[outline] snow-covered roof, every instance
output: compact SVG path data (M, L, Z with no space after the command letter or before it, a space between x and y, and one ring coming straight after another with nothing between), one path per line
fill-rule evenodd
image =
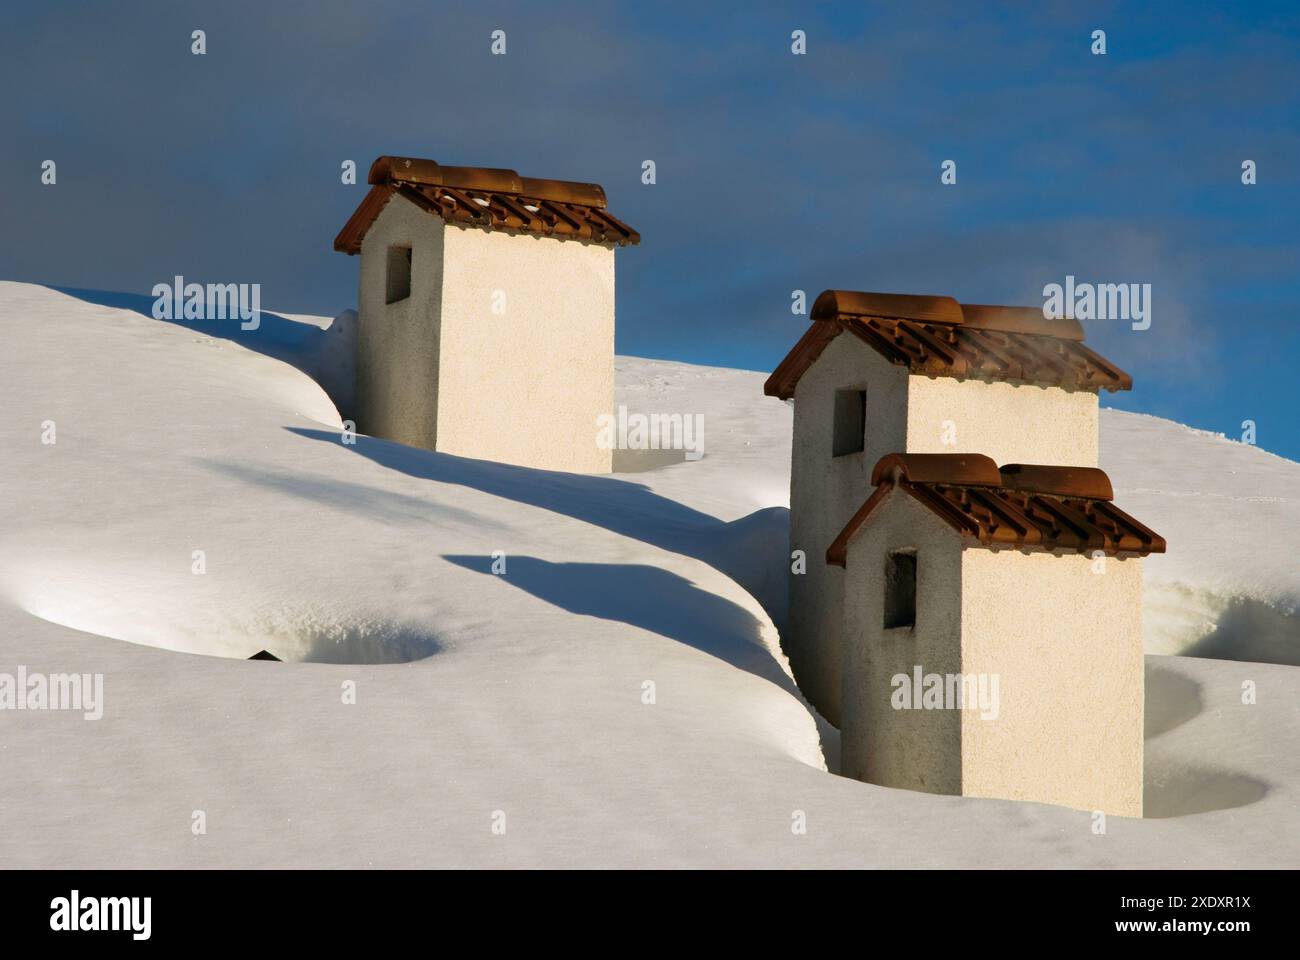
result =
M32 712L3 714L4 865L112 867L466 867L809 867L1024 866L1132 868L1295 865L1300 791L1300 646L1295 643L1300 570L1288 545L1300 538L1300 465L1251 444L1115 408L1100 411L1101 457L1118 499L1179 546L1143 561L1147 663L1146 820L1109 820L1116 843L1100 842L1070 809L891 790L825 774L817 724L791 683L769 610L785 609L792 408L755 398L765 377L749 372L619 356L616 400L632 409L703 411L708 425L706 457L634 474L587 478L450 457L362 436L345 446L339 412L303 369L330 369L345 345L326 319L265 312L257 331L224 322L197 329L149 318L149 299L0 281L0 320L10 324L0 396L14 414L0 425L9 498L0 579L0 670L104 671L106 713L101 723ZM228 814L216 845L166 826L198 796ZM58 445L40 444L29 425L57 419ZM91 771L94 787L73 789L50 772ZM786 818L796 796L809 832L793 838ZM487 554L508 547L507 575L491 575ZM275 667L242 659L265 647L286 659ZM485 827L497 807L510 816L505 838ZM340 683L359 683L359 704L340 704ZM642 680L658 680L657 706L641 702ZM207 551L208 575L191 572L194 548ZM413 816L437 809L428 829L410 831ZM1240 703L1245 680L1261 691L1256 706ZM647 775L628 777L630 744ZM65 826L94 823L94 844ZM836 734L819 720L832 766Z

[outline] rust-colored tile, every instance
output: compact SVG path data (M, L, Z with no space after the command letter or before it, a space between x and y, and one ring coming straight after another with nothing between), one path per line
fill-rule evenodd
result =
M845 566L849 541L883 500L886 493L896 487L908 493L964 536L986 547L1036 548L1091 553L1146 555L1166 552L1166 540L1112 503L1113 491L1108 476L1099 468L1067 466L1008 464L998 469L990 458L976 454L891 454L881 458L871 474L875 490L849 521L827 551L827 563Z
M923 375L1013 381L1091 390L1131 390L1131 376L1084 344L1082 326L1075 320L1045 318L1039 308L960 304L951 298L827 290L817 298L810 316L814 323L766 381L766 394L790 400L800 378L830 342L843 331L856 336L891 362Z
M372 164L368 178L372 188L334 241L334 250L351 254L359 253L364 235L392 196L399 195L446 222L617 245L639 244L640 234L607 211L604 189L598 184L521 177L510 169L443 166L428 159L382 156Z

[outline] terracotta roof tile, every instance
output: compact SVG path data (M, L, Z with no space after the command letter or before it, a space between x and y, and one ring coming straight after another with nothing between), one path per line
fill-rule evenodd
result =
M882 458L873 470L872 482L877 487L846 525L827 551L827 563L845 566L849 542L891 490L897 488L911 495L961 534L986 547L1035 548L1093 553L1143 555L1166 552L1166 542L1163 538L1111 503L1113 492L1108 476L1098 468L1011 464L998 468L990 458L976 454L891 454Z
M911 296L826 290L818 297L811 312L813 324L767 380L766 394L790 400L801 377L834 338L847 330L890 361L921 375L1015 381L1091 390L1130 390L1133 382L1128 374L1083 344L1083 330L1077 320L1045 318L1039 308L960 304L949 297Z
M334 241L335 251L358 254L365 234L393 195L399 195L445 221L484 228L506 230L619 245L639 244L640 234L606 211L604 188L597 184L520 177L515 171L506 169L443 166L431 160L382 156L373 163L368 178L372 188Z

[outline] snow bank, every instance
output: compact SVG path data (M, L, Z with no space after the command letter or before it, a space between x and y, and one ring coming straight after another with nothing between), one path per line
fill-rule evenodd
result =
M620 359L619 397L631 407L706 414L706 457L611 477L577 477L448 457L367 438L343 445L337 405L302 369L322 369L327 321L282 317L259 336L154 321L121 299L0 282L4 463L0 477L14 507L0 538L0 668L103 673L104 719L37 711L1 713L0 864L7 866L1035 866L1295 865L1300 675L1292 666L1150 657L1147 821L1114 820L1099 837L1088 814L1044 806L922 795L843 780L825 772L818 727L787 673L771 611L781 612L790 409L761 395L761 374ZM1171 449L1163 481L1115 453L1184 441L1177 426L1107 413L1107 456L1124 504L1179 544L1180 504L1212 492ZM1281 603L1291 571L1279 560L1211 578L1215 556L1172 557L1157 582ZM1282 490L1296 465L1214 442L1211 448L1243 472L1233 496L1255 490L1258 464ZM1289 499L1266 517L1275 532L1296 517ZM1226 506L1249 524L1260 500ZM290 662L244 661L263 647ZM207 834L190 833L193 811L206 812ZM1258 690L1258 704L1241 704L1244 682ZM1187 491L1186 497L1141 494L1140 489Z

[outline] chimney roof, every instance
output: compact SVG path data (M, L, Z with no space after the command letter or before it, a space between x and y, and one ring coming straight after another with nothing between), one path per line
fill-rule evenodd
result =
M998 468L989 457L977 454L921 454L893 453L880 458L871 475L875 489L831 544L826 556L827 563L845 567L849 542L893 488L903 490L976 545L987 547L1035 548L1093 553L1143 555L1166 552L1166 540L1111 503L1114 491L1105 472L1097 468L1069 466L1010 464Z
M351 254L359 253L364 236L393 195L399 195L446 222L617 245L639 244L639 233L607 212L604 189L598 184L523 177L510 169L443 166L429 159L383 156L375 159L368 174L371 189L334 241L335 250Z
M1044 317L1040 308L961 304L951 297L890 294L828 290L818 296L810 313L813 323L765 383L765 394L786 399L793 397L796 384L830 342L842 332L848 331L893 363L921 375L1015 381L1098 391L1131 389L1132 379L1128 374L1083 344L1083 327L1074 319Z

